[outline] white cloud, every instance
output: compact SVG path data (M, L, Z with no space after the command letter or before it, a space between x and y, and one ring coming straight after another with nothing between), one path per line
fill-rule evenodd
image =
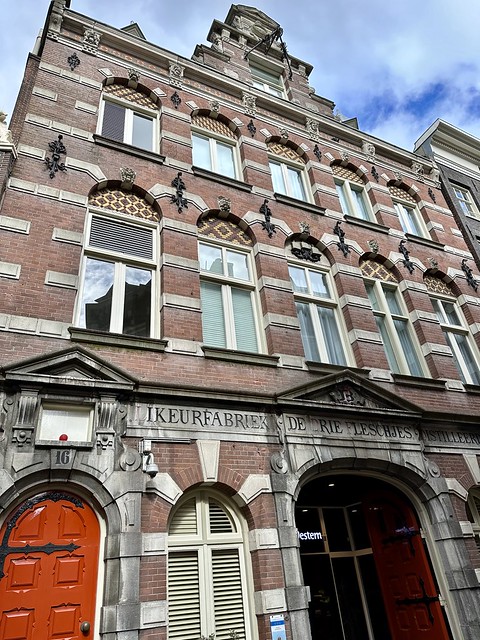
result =
M464 0L461 11L453 0L404 0L400 3L388 3L378 0L360 3L349 0L313 3L308 0L259 0L254 4L282 25L289 53L314 65L311 82L318 94L335 101L340 111L348 117L357 116L361 128L411 150L416 138L437 118L442 118L476 135L480 133L480 109L472 105L472 97L480 88L480 65L477 59L480 6L477 0ZM148 39L171 51L190 57L197 43L203 43L213 19L225 19L231 4L228 0L163 0L127 0L71 0L71 9L102 22L121 28L131 21L137 21ZM38 30L42 27L50 0L17 0L8 4L2 15L5 28L0 43L0 107L11 112L28 52L32 50ZM428 90L428 103L421 100ZM437 97L432 88L441 87Z

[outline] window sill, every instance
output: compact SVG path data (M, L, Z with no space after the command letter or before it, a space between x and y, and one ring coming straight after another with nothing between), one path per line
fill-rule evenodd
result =
M296 198L275 192L274 195L276 201L280 203L288 205L293 207L300 208L314 214L319 215L324 215L326 209L324 208Z
M445 246L444 244L434 241L430 239L409 233L405 233L405 236L408 241L414 242L431 248L440 250L444 250Z
M112 346L122 348L132 348L159 352L163 353L169 341L156 339L132 336L127 335L86 329L83 328L69 327L68 330L73 341L78 342L84 342L94 344L100 344L108 346Z
M203 345L202 349L206 358L221 360L246 364L250 364L264 366L277 367L279 362L279 357L242 351L213 347Z
M386 234L390 233L389 232L389 227L369 220L365 220L361 218L356 217L349 214L345 214L344 218L347 223L350 224L362 227L378 232Z
M433 388L441 390L445 388L445 379L436 379L403 374L392 373L392 377L395 383L405 386L411 386L419 388L425 388L429 389Z
M52 440L36 440L35 443L35 448L62 449L93 449L94 445L93 441L74 441L66 440L68 441Z
M98 135L94 133L93 137L96 144L141 158L159 164L163 164L165 160L165 156L163 156L154 152L143 149Z
M242 181L226 176L195 166L192 166L192 171L195 176L200 177L245 191L252 192L252 186Z

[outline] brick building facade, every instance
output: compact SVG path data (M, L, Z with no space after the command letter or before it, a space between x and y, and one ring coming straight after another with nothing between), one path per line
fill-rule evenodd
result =
M311 65L285 53L278 24L257 9L233 4L224 22L214 21L207 40L189 61L146 41L137 24L119 30L74 12L67 0L53 0L36 50L31 54L9 131L0 123L0 223L0 595L0 638L96 638L104 640L197 640L201 638L258 640L471 639L480 637L478 517L480 381L480 297L461 265L472 256L440 189L438 171L432 161L360 132L354 120L343 122L333 114L333 104L309 87Z
M433 159L437 165L440 172L443 193L472 254L476 264L476 269L480 269L480 198L479 194L480 186L480 140L474 136L443 120L437 119L414 144L416 153Z

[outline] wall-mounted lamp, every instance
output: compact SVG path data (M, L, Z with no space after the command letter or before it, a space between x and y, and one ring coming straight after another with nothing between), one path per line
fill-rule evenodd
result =
M159 470L158 465L155 463L154 458L152 451L152 444L151 440L144 440L139 442L139 451L142 455L142 470L150 476L150 478L154 478L158 474Z

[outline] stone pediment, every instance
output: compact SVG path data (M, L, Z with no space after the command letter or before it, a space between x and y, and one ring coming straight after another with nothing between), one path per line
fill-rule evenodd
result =
M316 405L326 408L364 412L370 413L379 411L391 414L412 416L413 413L419 416L422 412L421 408L361 376L351 371L345 371L341 373L329 375L316 382L294 388L278 397L279 404L290 403L309 406Z
M136 380L116 367L83 348L75 347L19 362L4 369L5 379L13 381L22 382L58 384L76 386L87 386L97 388L130 389L134 387Z

